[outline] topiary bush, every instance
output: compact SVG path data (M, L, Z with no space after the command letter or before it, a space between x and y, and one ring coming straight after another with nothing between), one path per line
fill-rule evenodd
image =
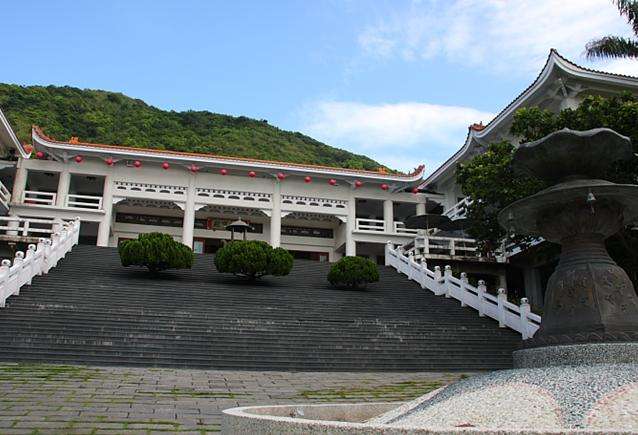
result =
M233 273L234 275L243 277L249 280L254 280L266 275L281 276L288 275L292 269L293 261L292 255L286 250L282 248L272 248L268 243L261 241L232 241L217 251L214 259L214 263L218 271L222 273Z
M176 269L191 268L194 261L194 254L191 248L181 243L174 240L170 235L161 233L148 233L146 234L140 234L136 240L128 240L121 243L118 248L119 255L122 265L126 267L133 265L146 267L152 272L157 272L168 269Z
M377 265L372 261L362 257L348 256L342 258L331 266L327 279L333 286L346 287L354 289L360 289L365 288L368 283L379 281L379 275Z

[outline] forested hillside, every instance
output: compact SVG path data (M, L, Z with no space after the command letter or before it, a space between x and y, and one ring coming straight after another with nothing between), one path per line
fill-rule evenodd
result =
M82 141L184 151L211 153L227 156L234 156L372 170L378 169L381 165L367 157L329 146L300 133L285 131L270 125L266 121L218 114L205 111L165 111L119 93L96 90L84 90L72 87L42 86L24 86L0 84L0 106L21 140L30 143L30 131L33 124L40 125L48 136L61 140L76 136Z

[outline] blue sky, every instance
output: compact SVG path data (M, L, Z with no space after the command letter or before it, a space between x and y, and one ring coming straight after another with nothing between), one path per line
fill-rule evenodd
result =
M638 61L620 60L590 63L582 59L583 46L589 39L609 33L627 34L629 28L609 0L505 0L411 1L389 0L207 1L203 0L53 1L20 0L2 3L0 34L3 45L0 82L23 84L53 84L119 91L159 107L172 110L201 109L268 120L272 124L285 129L301 131L329 144L369 155L394 168L409 170L423 161L431 172L463 143L469 123L487 121L535 78L552 46L577 63L638 76Z

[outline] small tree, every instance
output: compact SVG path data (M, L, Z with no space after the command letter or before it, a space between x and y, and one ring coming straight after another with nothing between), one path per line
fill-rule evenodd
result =
M150 271L155 273L167 269L174 269L191 268L194 261L194 254L191 248L181 243L174 240L170 235L161 233L139 234L138 239L125 241L119 245L118 250L122 265L126 267L133 265L147 267Z
M330 283L334 286L346 287L356 289L365 288L368 283L379 281L379 275L377 265L372 261L362 257L348 256L342 258L332 265L327 278Z
M288 275L292 269L293 263L293 257L288 251L282 248L273 248L268 243L261 241L234 241L229 243L217 251L214 259L214 263L218 271L222 273L231 273L237 276L243 277L251 281L267 275L280 276Z

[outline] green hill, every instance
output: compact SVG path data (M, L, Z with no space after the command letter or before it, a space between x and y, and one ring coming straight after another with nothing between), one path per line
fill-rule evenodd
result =
M210 153L227 156L234 156L351 168L376 170L381 165L367 157L332 147L300 133L285 131L270 125L267 121L212 113L207 111L191 111L179 112L162 110L122 94L98 90L84 90L72 87L42 86L24 86L0 84L0 106L21 140L30 143L30 131L33 124L40 125L48 136L61 140L67 140L72 136L78 136L81 141L183 151Z

